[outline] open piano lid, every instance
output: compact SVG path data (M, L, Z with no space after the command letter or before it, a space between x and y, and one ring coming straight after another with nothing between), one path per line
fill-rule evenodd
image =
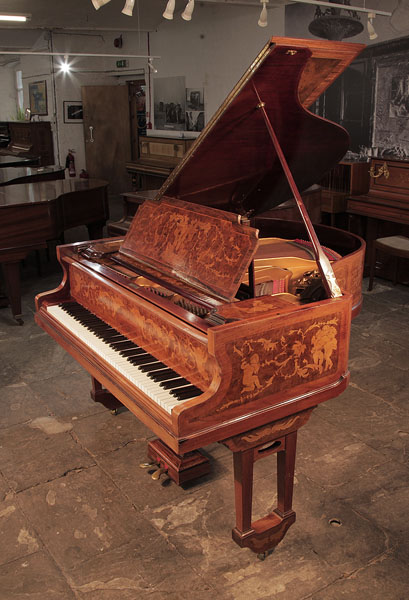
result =
M271 209L293 197L260 111L257 107L259 102L254 87L255 86L283 151L296 184L301 192L315 183L345 155L349 144L349 136L343 128L309 113L307 109L343 71L365 46L356 44L315 40L297 40L289 38L273 38L260 53L182 160L161 188L159 196L165 195L252 217Z
M312 114L307 109L357 55L364 46L350 43L272 38L257 57L185 156L161 188L155 201L146 201L138 211L119 252L169 275L179 278L224 300L232 300L256 250L257 242L255 231L240 224L240 215L250 218L277 206L293 196L263 115L267 116L298 189L302 191L315 183L345 155L350 137L342 127ZM229 245L212 243L226 234L226 223L231 232L244 228L229 256ZM214 259L207 268L203 264L210 253L202 250L211 246ZM170 219L172 201L174 208L171 226L164 227L164 214Z

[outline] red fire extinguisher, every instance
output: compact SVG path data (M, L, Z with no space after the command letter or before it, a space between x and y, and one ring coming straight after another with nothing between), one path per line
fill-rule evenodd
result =
M75 177L76 175L75 163L74 154L74 150L69 149L68 152L66 159L66 164L65 166L68 170L70 178L71 177Z

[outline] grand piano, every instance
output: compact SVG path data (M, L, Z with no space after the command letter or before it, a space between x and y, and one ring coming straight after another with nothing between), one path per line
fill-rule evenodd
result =
M82 179L57 180L31 182L0 186L0 262L6 287L7 297L3 305L10 304L13 317L18 324L22 326L20 279L20 262L26 258L31 251L47 247L47 241L59 239L65 230L81 225L87 225L89 236L94 239L102 237L103 228L109 216L106 181L93 179L88 180ZM59 170L49 173L59 178Z
M348 148L348 135L340 126L315 116L306 109L362 49L362 45L272 37L153 200L143 201L125 237L61 246L58 251L64 277L59 288L36 296L36 321L91 374L93 398L111 407L122 403L158 436L147 448L152 462L179 484L209 471L209 464L199 448L219 440L233 451L236 511L233 540L262 556L279 543L296 518L292 503L297 432L318 404L343 392L348 384L348 352L351 316L360 312L364 243L358 236L323 226L314 231L299 192L307 188L342 158ZM252 522L253 463L273 453L277 454L277 506L269 515ZM302 217L301 223L263 217L263 213L293 197Z
M34 164L28 159L14 159L8 163L10 157L4 156L0 156L0 187L11 185L30 183L41 181L65 179L65 168L61 166L57 166L41 167Z

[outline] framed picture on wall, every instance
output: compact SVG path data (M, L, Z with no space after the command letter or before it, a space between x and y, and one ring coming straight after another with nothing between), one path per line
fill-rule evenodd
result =
M47 85L46 80L29 83L29 99L31 115L48 115L47 96Z
M83 123L83 108L82 101L63 101L64 111L64 123Z

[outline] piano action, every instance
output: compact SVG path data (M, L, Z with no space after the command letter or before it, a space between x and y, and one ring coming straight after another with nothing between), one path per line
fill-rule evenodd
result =
M58 253L64 275L60 287L36 297L36 322L60 344L90 373L93 382L92 397L114 407L116 400L126 406L159 437L148 448L148 454L179 483L208 471L199 448L219 440L231 449L234 457L236 520L232 539L260 554L276 546L296 519L292 504L297 432L318 404L341 393L348 384L348 352L351 315L360 311L364 244L358 236L321 226L316 234L299 195L342 158L348 147L348 136L342 128L310 113L307 108L363 48L354 44L273 38L265 47L155 197L141 204L125 237L58 247ZM252 522L253 462L277 453L277 508L261 519ZM294 197L304 223L267 218L262 214Z

